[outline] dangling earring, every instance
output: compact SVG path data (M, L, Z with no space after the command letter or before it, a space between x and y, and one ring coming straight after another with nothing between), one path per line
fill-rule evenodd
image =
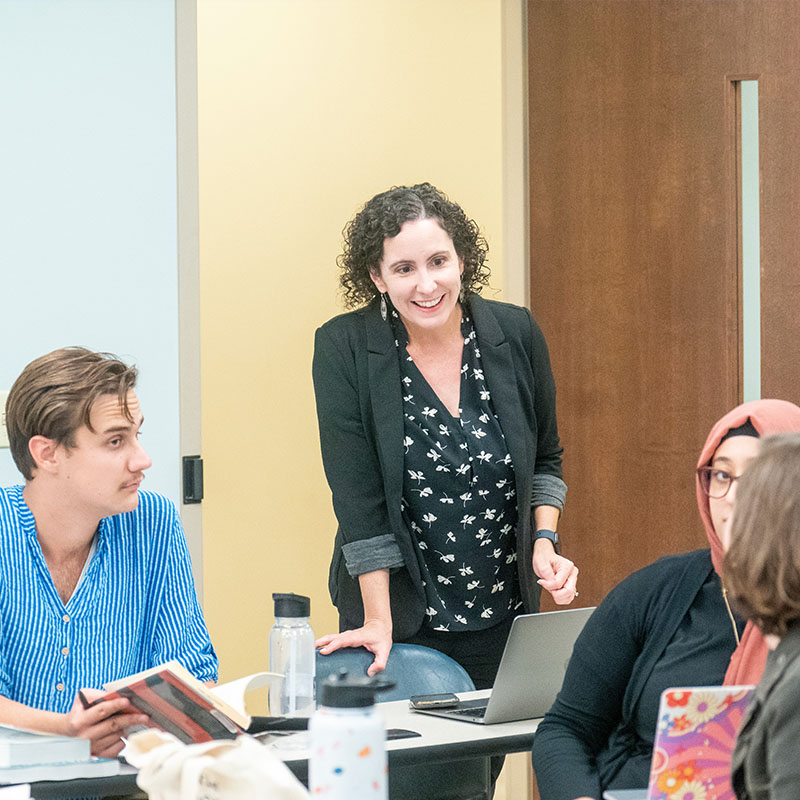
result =
M459 299L459 303L463 305L465 299L466 293L463 281L460 284Z
M387 319L387 308L386 297L385 293L381 293L380 311L383 320L386 321Z

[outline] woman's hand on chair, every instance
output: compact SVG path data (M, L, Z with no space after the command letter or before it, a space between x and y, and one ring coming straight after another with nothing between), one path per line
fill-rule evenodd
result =
M375 659L368 669L367 674L371 676L385 669L392 645L392 625L381 619L366 620L362 627L320 637L315 643L321 654L327 655L341 648L350 647L363 647L375 655Z

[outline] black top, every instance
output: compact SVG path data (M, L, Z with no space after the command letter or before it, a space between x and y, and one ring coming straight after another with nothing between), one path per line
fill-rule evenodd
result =
M671 686L721 685L736 643L733 627L722 597L720 581L712 565L708 549L665 558L635 573L618 585L591 616L577 641L559 695L534 736L533 761L542 800L565 800L583 796L600 798L604 789L645 788L648 783L660 693ZM744 628L744 621L736 620L740 635Z
M480 630L498 624L521 603L515 581L517 507L513 465L482 368L481 355L475 332L467 311L462 314L461 331L463 339L459 416L454 419L420 372L407 352L408 334L396 311L391 311L397 343L403 394L405 465L403 492L403 518L415 543L426 597L426 626L441 632Z

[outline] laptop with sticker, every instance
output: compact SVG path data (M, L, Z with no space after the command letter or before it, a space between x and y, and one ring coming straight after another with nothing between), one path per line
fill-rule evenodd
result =
M742 720L754 686L712 686L708 687L670 688L664 691L661 696L647 796L647 800L669 800L693 797L708 800L736 800L731 785L731 756Z

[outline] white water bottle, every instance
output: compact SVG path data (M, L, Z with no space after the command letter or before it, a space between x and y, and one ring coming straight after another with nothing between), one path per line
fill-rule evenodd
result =
M320 708L312 715L309 727L309 788L312 796L323 795L328 800L353 800L367 797L371 800L388 800L387 763L385 740L386 734L383 719L376 710L374 703L376 691L392 688L393 683L366 677L349 677L344 669L340 674L328 677L322 684Z
M284 678L276 683L270 691L270 714L274 716L310 716L315 708L315 638L309 622L310 608L310 598L289 593L273 593L275 621L270 633L269 671L283 674Z

